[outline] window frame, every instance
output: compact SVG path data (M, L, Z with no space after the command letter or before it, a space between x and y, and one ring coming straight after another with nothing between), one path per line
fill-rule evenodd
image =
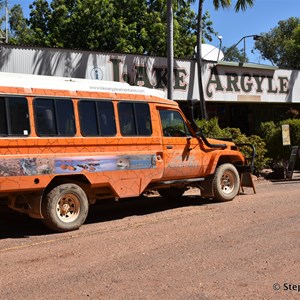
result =
M184 118L180 112L180 111L173 109L159 108L158 110L160 118L161 126L162 136L166 138L170 137L173 138L187 138L192 137L192 134L188 125ZM175 113L179 116L180 116L184 128L183 129L179 129L174 126L173 130L172 128L172 124L169 125L171 126L164 127L164 124L161 112L166 112ZM168 135L167 136L166 128L171 128Z
M85 137L115 137L117 133L116 119L116 115L113 101L109 99L86 98L83 98L78 100L78 108L79 122L81 135ZM94 104L94 109L97 129L97 134L93 135L88 135L83 132L81 108L80 107L83 102L88 102ZM108 135L103 135L103 130L99 116L99 105L102 103L110 103L111 105L114 128L113 133Z
M0 133L0 137L26 137L30 136L31 132L30 120L29 105L28 100L25 96L21 95L0 95L0 98L2 98L4 103L4 116L5 118L4 123L6 127L6 134L4 134ZM10 102L14 100L12 99L23 99L24 101L24 105L26 105L26 117L22 120L25 121L25 119L28 127L24 129L23 130L23 134L13 133L12 132L12 126L11 109ZM16 114L17 116L16 120L20 120L19 118L20 116ZM27 131L27 134L24 134L24 131Z
M124 137L151 137L153 134L152 120L150 106L148 102L142 101L135 102L133 101L119 101L118 104L118 110L119 122L120 134ZM133 113L133 117L135 132L134 134L126 133L124 132L123 127L124 129L124 124L122 124L123 120L121 119L125 116L122 115L122 111L121 107L124 103L125 104L131 105L131 109ZM149 130L149 134L140 134L141 125L138 118L137 110L137 106L142 104L147 106L147 115L149 118L149 123L150 127Z
M62 97L42 97L38 96L33 99L33 110L35 129L36 135L40 137L75 137L77 132L75 117L75 112L74 103L72 98ZM40 133L39 130L38 118L37 116L36 105L37 101L41 101L39 100L46 101L44 100L50 101L52 102L53 110L53 119L54 117L53 123L55 127L54 129L55 133ZM59 123L59 117L58 108L59 110L57 103L60 101L64 101L67 103L71 103L72 109L71 114L71 118L68 120L72 120L73 132L69 134L65 134L61 133L61 125L63 125Z

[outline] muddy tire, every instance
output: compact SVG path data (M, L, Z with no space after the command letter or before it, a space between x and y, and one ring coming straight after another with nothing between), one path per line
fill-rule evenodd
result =
M212 182L212 187L213 191L214 199L221 202L234 200L233 199L235 198L239 191L240 185L240 179L239 174L237 170L232 164L227 163L219 166L216 170L215 175Z
M42 207L43 223L49 228L54 231L59 232L65 232L75 230L79 228L85 221L88 213L89 205L88 200L86 194L81 187L75 184L71 183L67 183L55 187L46 194L43 199L42 203Z
M185 188L171 187L170 188L160 189L158 189L159 194L163 197L169 199L176 198L174 199L182 197L186 189Z

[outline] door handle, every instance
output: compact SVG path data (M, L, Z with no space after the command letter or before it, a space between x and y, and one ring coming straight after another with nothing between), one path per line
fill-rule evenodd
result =
M173 149L173 146L171 145L167 145L167 149Z

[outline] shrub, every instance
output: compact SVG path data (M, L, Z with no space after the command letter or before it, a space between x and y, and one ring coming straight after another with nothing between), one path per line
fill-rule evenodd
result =
M268 122L261 123L259 130L259 134L264 140L266 144L266 148L268 152L268 157L273 161L277 161L282 160L284 156L283 152L284 150L282 146L282 140L281 129L280 127L275 125L276 124L272 121Z
M276 124L273 122L267 122L261 123L259 130L259 135L264 139L266 143L266 147L268 151L268 157L275 163L281 162L288 161L291 151L291 146L283 146L282 137L282 124L288 124L290 128L291 145L296 146L300 146L300 119L288 119Z
M251 135L248 139L248 141L249 143L254 145L256 151L255 162L254 164L255 166L256 171L259 172L263 169L269 164L270 160L268 157L266 157L267 152L266 145L265 141L263 139L257 135Z
M275 123L272 121L267 122L261 123L259 130L259 135L264 138L265 142L268 143L269 143L273 136L274 136L277 129Z
M221 139L222 138L230 138L237 144L241 143L245 143L252 144L255 148L256 152L255 163L254 161L255 172L258 173L268 164L269 158L265 157L267 151L265 142L260 136L256 135L247 136L244 134L242 134L239 128L229 128L229 127L222 129L219 127L217 118L213 118L209 120L197 120L197 124L202 130L205 136L208 137ZM241 150L245 157L250 157L251 149L248 147L242 147Z
M223 136L224 134L223 130L219 127L218 120L217 118L213 118L209 120L204 120L204 119L196 121L197 125L201 128L205 136L214 138L229 137L231 136Z
M291 144L297 146L295 145L299 145L300 147L300 119L287 119L287 120L280 122L280 126L284 124L288 124L290 128L290 130Z

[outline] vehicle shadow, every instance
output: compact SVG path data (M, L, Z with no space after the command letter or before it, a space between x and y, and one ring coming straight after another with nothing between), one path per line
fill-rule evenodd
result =
M52 233L42 224L41 220L33 219L26 215L12 210L4 206L0 206L0 239L13 238L26 238L31 236L35 236L48 234Z
M145 197L133 198L129 198L121 200L117 202L113 200L105 201L102 202L100 201L91 207L88 217L86 221L86 224L101 222L105 222L114 220L121 219L132 216L139 216L162 212L165 211L180 208L191 206L198 206L209 205L215 203L212 199L205 198L198 196L186 195L188 196L183 196L177 199L167 199L160 196Z
M132 216L139 216L161 212L169 210L191 206L196 206L211 205L215 203L212 199L204 198L200 196L185 195L178 199L166 199L160 196L143 196L136 198L131 198L123 199L117 202L113 200L100 200L96 202L96 204L90 206L89 214L86 220L85 224L90 224L117 220ZM56 234L44 226L42 220L33 219L26 215L14 211L4 206L0 206L0 239L15 238L26 238L34 236Z

